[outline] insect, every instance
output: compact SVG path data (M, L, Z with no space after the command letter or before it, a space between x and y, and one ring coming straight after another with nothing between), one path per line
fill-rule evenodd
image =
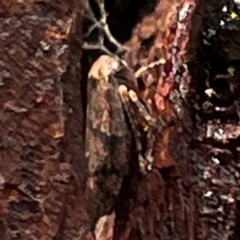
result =
M88 79L88 92L87 123L86 154L87 156L92 154L95 147L91 143L89 146L89 139L90 131L99 131L107 137L116 136L123 137L129 130L129 126L127 126L126 119L127 118L136 141L137 141L137 145L140 145L140 136L139 129L135 129L140 126L143 131L147 132L152 124L153 120L143 102L139 98L137 83L133 73L127 67L124 62L122 62L117 58L111 57L107 55L102 55L95 62L89 72ZM104 161L97 161L90 158L89 161L89 171L94 171L98 168L97 163L101 166ZM143 147L139 146L136 149L141 152ZM141 171L144 171L142 165L140 164Z
M85 37L85 42L82 47L84 50L99 50L109 55L102 55L93 63L88 75L87 88L87 105L85 143L85 150L88 167L89 177L87 183L86 193L87 201L87 209L90 219L90 229L93 233L100 218L113 213L115 205L122 187L125 177L129 172L129 167L133 161L138 160L139 164L139 169L142 174L146 174L148 170L151 170L153 161L151 144L152 146L152 141L148 141L152 135L153 118L149 115L149 110L141 96L137 81L134 74L124 61L116 55L122 55L124 51L122 45L116 41L109 30L107 23L107 16L103 1L95 1L99 9L100 15L99 21L96 17L91 8L91 4L87 0L87 4L85 16L95 24L86 30ZM112 54L103 44L106 37L117 49L116 54ZM96 28L100 30L96 36L91 38L94 34ZM91 39L97 39L97 41Z
M121 188L123 179L128 174L129 161L131 161L132 153L136 154L139 161L139 169L144 174L151 169L152 158L146 159L142 141L143 135L146 139L150 131L152 120L148 110L139 98L137 83L134 75L124 62L117 58L106 55L101 55L94 63L89 71L87 93L87 107L85 151L88 163L89 177L87 185L87 195L90 200L88 211L93 219L92 224L92 228L100 217L113 211L114 205ZM133 141L136 149L132 151Z

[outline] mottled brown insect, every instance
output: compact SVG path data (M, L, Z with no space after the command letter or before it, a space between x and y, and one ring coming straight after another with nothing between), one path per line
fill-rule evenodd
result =
M138 90L136 81L134 75L123 62L118 59L105 55L101 55L94 63L89 71L88 80L87 99L86 138L86 156L89 168L89 175L87 196L89 200L89 207L88 211L93 219L92 228L103 214L108 214L113 210L115 202L121 188L123 179L128 172L128 165L131 160L132 148L132 140L134 140L135 152L139 160L139 165L141 173L146 173L147 163L143 153L142 140L143 135L147 136L148 124L151 120L150 116L142 101L138 97Z

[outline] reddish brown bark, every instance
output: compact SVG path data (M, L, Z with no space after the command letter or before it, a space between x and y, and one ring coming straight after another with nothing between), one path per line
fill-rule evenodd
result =
M240 13L236 5L224 1L198 1L197 3L188 1L161 1L157 2L152 13L146 13L149 6L143 4L140 14L145 15L134 28L129 41L124 45L128 50L126 57L129 66L135 69L153 62L162 58L166 61L166 65L158 64L143 72L141 76L150 87L145 93L155 104L156 108L153 112L156 118L163 118L162 128L156 138L154 147L155 157L155 168L145 179L131 172L125 184L116 209L116 218L113 239L234 239L238 239L239 213L239 176L238 130L239 112L238 114L239 99L237 78L239 65L239 49L237 32L239 28L238 21L233 19ZM119 36L122 28L128 30L127 15L118 24L116 19L120 18L116 11L122 12L123 6L119 2L110 7L109 23L115 36ZM214 30L218 31L215 37L207 40L202 36L214 35ZM187 16L179 15L188 6L190 7ZM109 230L105 232L100 228L106 239L112 239L109 235ZM210 90L217 96L212 97L206 96ZM222 27L221 18L225 21L226 28ZM235 75L230 73L235 68ZM124 5L130 7L126 1ZM195 6L197 11L192 11ZM216 130L220 130L220 136Z
M132 240L136 239L157 240L177 239L206 240L239 240L239 234L239 92L239 26L238 21L227 23L227 29L221 29L219 23L223 15L222 8L228 1L211 0L211 1L200 0L196 2L184 0L135 2L127 1L105 1L109 19L110 32L129 50L125 56L129 66L134 70L163 58L167 64L158 64L148 70L142 72L141 76L150 87L144 94L155 103L153 115L163 121L154 143L155 169L145 176L141 176L135 169L135 158L130 164L130 172L124 180L115 208L115 213L103 216L96 226L96 239ZM52 240L93 239L93 235L88 230L90 217L86 211L85 188L88 175L87 163L84 157L84 146L86 91L87 72L99 52L85 52L82 62L82 22L83 2L75 0L49 1L13 0L0 2L0 139L0 239L12 240L29 239ZM211 47L206 46L202 32L218 29L217 37L209 40ZM188 15L182 17L182 25L177 22L176 13L188 6ZM212 87L217 96L209 98L204 91ZM235 68L235 75L226 78L229 68ZM232 8L229 15L239 14L237 8ZM220 85L227 86L225 93ZM220 79L221 84L216 84L216 79ZM221 128L220 133L213 128ZM164 71L167 75L160 75Z
M1 89L0 132L1 138L0 161L1 195L0 210L0 238L8 240L19 239L80 239L82 233L81 224L85 217L83 202L83 186L86 177L85 173L86 165L83 158L83 118L80 89L81 71L80 63L81 55L81 12L83 8L81 1L0 1L0 41Z

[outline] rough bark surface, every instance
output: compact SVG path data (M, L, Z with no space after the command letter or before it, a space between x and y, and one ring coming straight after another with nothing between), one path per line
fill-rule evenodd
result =
M115 226L114 231L106 230L103 226L108 220L112 225L112 216L107 216L98 223L103 227L97 229L97 239L239 239L239 162L238 145L239 97L238 70L239 64L238 23L239 7L237 2L223 1L163 1L147 3L143 2L133 10L127 0L122 4L118 1L110 4L106 0L106 8L110 8L109 21L110 30L119 41L129 40L123 45L127 50L125 57L130 67L135 70L152 63L162 58L167 61L165 65L155 65L139 75L149 84L148 96L155 105L154 115L157 119L162 118L162 129L157 133L154 147L155 169L145 177L142 178L131 172L119 197L119 202L116 206ZM121 19L120 12L131 11L135 14L135 22L126 15ZM130 40L128 33L121 35L121 29L128 31L130 23L133 25Z
M99 240L174 240L240 240L239 148L239 81L240 74L239 7L237 1L223 0L170 0L134 1L128 0L104 1L110 31L117 40L123 44L124 56L130 68L135 71L160 59L164 59L165 64L155 64L138 75L148 86L147 96L153 103L153 116L160 121L153 148L154 158L154 169L144 177L137 170L134 149L130 149L131 158L128 174L124 178L112 213L102 216L97 223L94 231L90 232L89 226L91 217L87 214L86 190L87 180L89 176L87 162L84 157L85 125L87 74L93 62L105 51L102 44L98 50L85 50L82 57L82 41L96 40L102 33L99 29L83 40L82 31L86 33L92 22L85 19L82 26L82 15L85 4L77 0L42 0L4 1L0 2L0 148L0 239L7 240L33 239L48 240L90 240L95 238ZM115 45L105 37L104 43L107 50L118 53ZM95 13L99 14L96 5L91 1Z
M0 68L1 89L0 130L1 141L0 154L0 177L1 181L0 202L0 238L5 240L22 239L80 239L81 233L81 222L85 218L83 202L83 189L85 164L83 158L83 118L80 89L81 71L80 65L81 53L81 12L83 8L81 1L0 1Z

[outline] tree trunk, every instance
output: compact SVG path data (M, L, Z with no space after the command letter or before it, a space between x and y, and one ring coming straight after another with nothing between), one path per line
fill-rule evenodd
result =
M0 1L0 72L1 102L0 137L0 238L4 240L36 239L45 240L99 239L106 240L165 240L169 239L194 240L238 240L240 235L239 224L240 213L239 206L239 71L239 8L236 2L213 0L206 1L174 0L133 1L129 0L106 0L102 6L98 0L80 1L74 0L12 1ZM154 158L153 169L144 175L138 171L135 151L136 143L131 143L128 154L130 153L129 170L116 185L121 185L111 211L92 217L86 188L90 178L88 163L84 153L85 151L86 110L91 92L87 96L88 72L98 57L102 54L123 57L126 61L128 66L145 85L148 99L153 106L151 114L157 122L157 129L154 133L154 141L151 149ZM88 30L95 24L92 33ZM87 142L93 146L96 142Z
M0 238L5 240L22 239L70 239L81 239L81 225L85 217L83 202L83 191L86 178L86 165L84 161L83 126L83 114L80 91L81 75L81 13L83 9L81 1L0 1L0 43L1 55L0 59L1 69L1 117L0 132L1 140L0 157L1 200L0 213Z

